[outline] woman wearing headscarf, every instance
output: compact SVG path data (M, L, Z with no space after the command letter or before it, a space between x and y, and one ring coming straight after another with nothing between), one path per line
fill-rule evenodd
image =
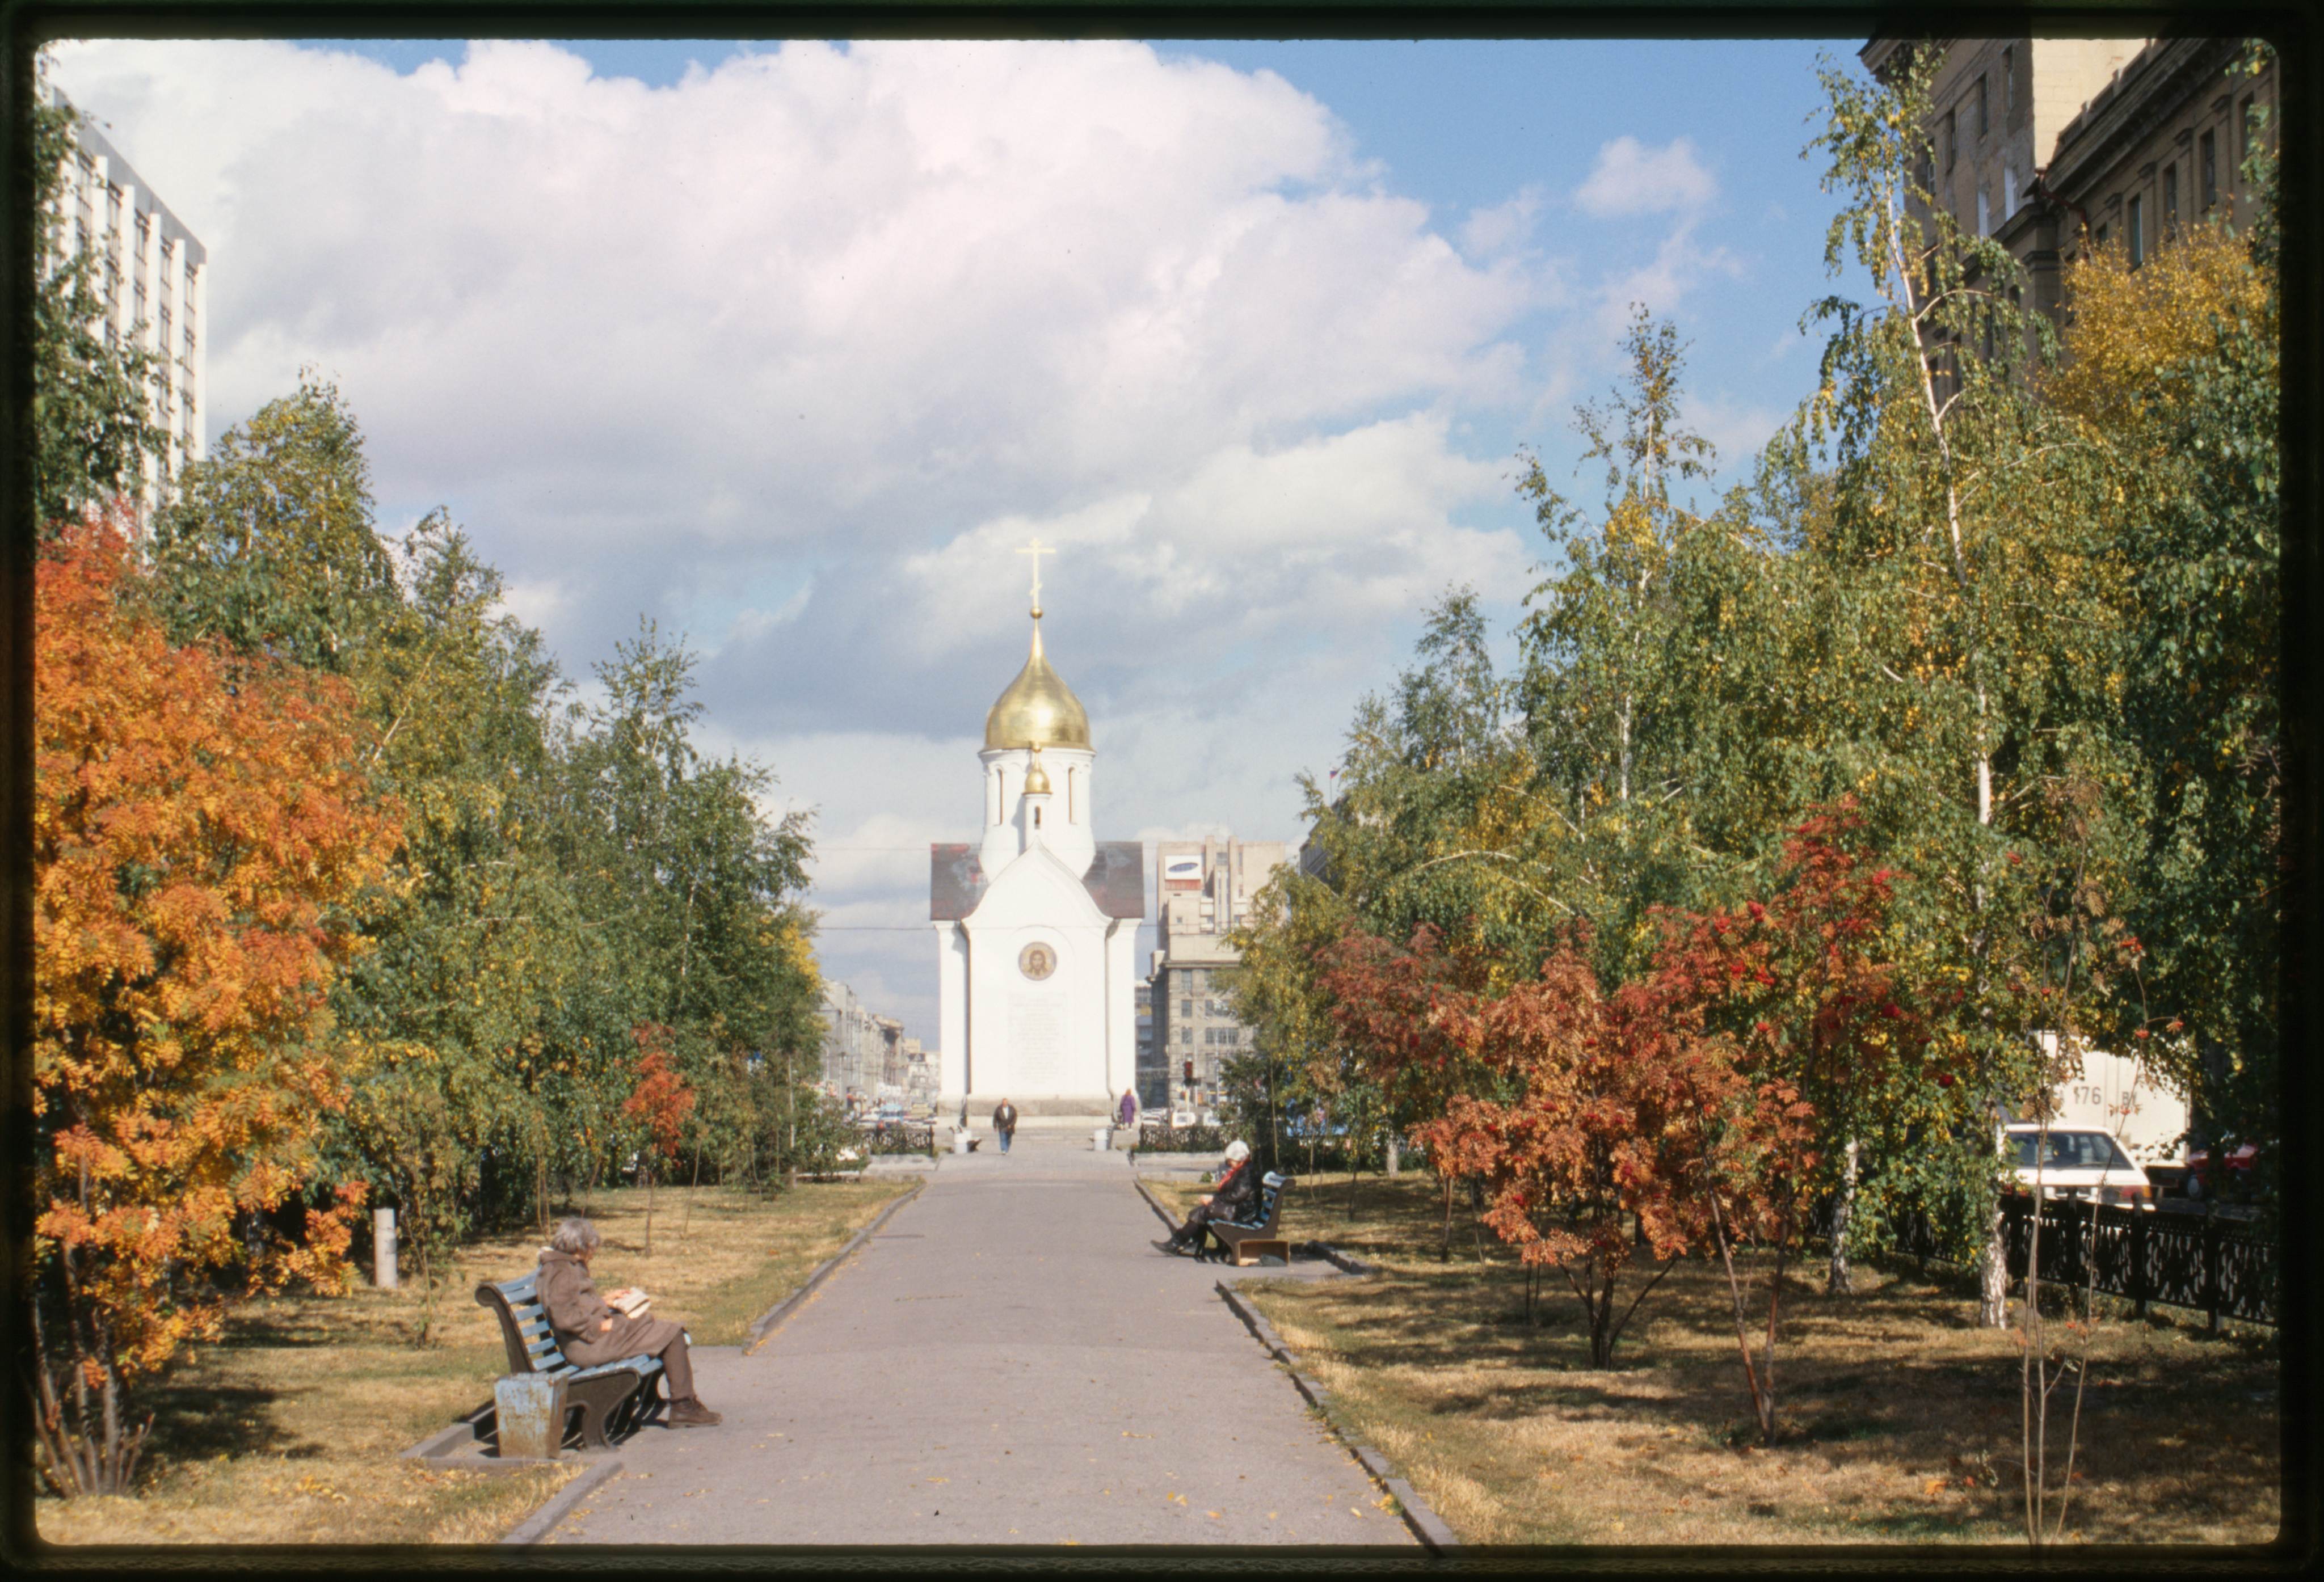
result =
M659 1356L666 1372L670 1405L667 1420L671 1426L715 1426L723 1419L706 1407L695 1396L687 1343L683 1329L674 1320L618 1311L595 1289L587 1268L603 1237L588 1219L575 1217L562 1220L540 1255L537 1292L558 1347L567 1359L585 1368L642 1355ZM616 1300L628 1294L626 1289L611 1293Z
M1236 1221L1254 1206L1257 1199L1257 1173L1250 1165L1250 1145L1238 1138L1227 1146L1213 1193L1202 1197L1173 1236L1152 1243L1159 1250L1172 1254L1197 1251L1201 1247L1208 1224L1217 1220Z

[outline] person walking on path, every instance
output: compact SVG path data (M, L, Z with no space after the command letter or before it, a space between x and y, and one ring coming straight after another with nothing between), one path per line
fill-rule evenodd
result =
M621 1312L595 1290L587 1267L603 1237L589 1219L575 1216L560 1222L540 1259L537 1291L559 1347L569 1361L586 1368L642 1355L659 1356L666 1373L670 1403L668 1422L676 1427L715 1426L723 1419L706 1407L695 1395L687 1341L682 1327L673 1320ZM632 1294L627 1288L611 1294L616 1301Z
M1202 1197L1170 1238L1155 1240L1152 1245L1163 1252L1176 1254L1201 1249L1209 1223L1220 1220L1233 1221L1253 1206L1257 1198L1256 1173L1249 1166L1250 1145L1238 1138L1227 1146L1214 1192Z
M1118 1107L1117 1120L1119 1127L1124 1129L1130 1129L1136 1127L1139 1113L1139 1106L1134 1088L1126 1088Z
M1018 1120L1018 1112L1004 1096L992 1114L992 1124L999 1139L1001 1154L1006 1154L1009 1151Z

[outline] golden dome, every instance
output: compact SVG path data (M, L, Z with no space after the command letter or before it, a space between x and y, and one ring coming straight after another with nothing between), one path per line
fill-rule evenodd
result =
M1035 612L1029 657L1021 670L988 712L984 745L988 749L1059 747L1088 749L1091 745L1087 715L1082 704L1044 657L1040 633L1038 612Z
M1049 779L1040 762L1040 748L1037 745L1031 750L1031 761L1023 786L1024 795L1049 795L1051 788Z

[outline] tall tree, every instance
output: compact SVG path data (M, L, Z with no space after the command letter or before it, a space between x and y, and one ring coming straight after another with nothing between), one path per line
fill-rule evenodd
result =
M2102 458L2115 486L2097 504L2126 574L2116 648L2105 660L2123 674L2124 731L2137 753L2144 828L2121 918L2144 949L2136 997L2122 1000L2111 1028L2194 1094L2199 1120L2211 1135L2275 1143L2281 1135L2275 1097L2281 1044L2276 1001L2282 894L2281 665L2280 283L2268 246L2273 187L2263 141L2246 184L2262 196L2255 235L2237 236L2222 225L2193 226L2132 271L2116 251L2098 249L2068 273L2074 314L2065 339L2072 358L2043 382L2043 393ZM2272 1173L2279 1150L2268 1145L2260 1155Z
M275 399L219 438L209 456L185 468L180 497L157 519L152 553L171 630L182 640L215 636L245 651L261 652L327 671L345 673L376 644L376 629L401 603L391 554L375 528L369 470L359 424L334 385L307 373L293 394Z
M2006 1322L1996 1137L2004 1118L2043 1089L2034 1035L2059 1024L2049 939L2034 923L2061 871L2088 869L2090 853L2066 836L2055 787L2067 781L2120 787L2126 760L2112 728L2121 676L2106 663L2121 571L2092 507L2103 476L2065 419L2035 399L2026 376L2055 355L2047 322L2019 307L2019 266L1997 242L1964 234L1918 180L1935 51L1916 51L1892 80L1874 84L1828 62L1821 73L1830 107L1812 149L1827 156L1826 188L1842 195L1825 250L1832 272L1852 262L1873 284L1869 303L1829 297L1812 315L1831 326L1818 394L1802 413L1799 443L1829 445L1835 499L1829 526L1803 547L1805 571L1823 583L1838 612L1832 658L1854 694L1830 750L1854 759L1866 817L1897 864L1920 877L1912 915L1960 980L1955 1008L1940 1035L1971 1053L1984 1119L1964 1144L1982 1155L1987 1182L1980 1320Z
M385 876L398 826L355 763L361 724L345 686L274 664L245 666L233 684L208 647L178 647L120 591L130 572L125 540L107 527L74 526L38 570L33 1040L35 1399L48 1476L67 1495L121 1492L133 1475L147 1426L129 1422L132 1389L166 1365L187 1338L216 1334L224 1301L211 1277L248 1259L236 1216L274 1209L326 1174L319 1147L326 1116L344 1101L340 1040L325 1011L334 977L360 943L359 914ZM252 1276L337 1283L359 1185L309 1213L305 1238L263 1253Z

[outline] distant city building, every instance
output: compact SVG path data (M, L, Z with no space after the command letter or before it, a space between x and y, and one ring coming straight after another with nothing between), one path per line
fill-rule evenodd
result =
M875 1100L885 1088L899 1096L907 1090L918 1041L904 1037L901 1021L872 1013L846 984L826 980L824 989L823 1017L825 1026L820 1053L823 1086L835 1097Z
M1251 1030L1234 1016L1225 992L1240 956L1226 935L1250 919L1251 899L1277 868L1292 860L1291 846L1282 842L1246 842L1222 839L1157 842L1157 941L1149 983L1153 1066L1140 1065L1140 1103L1155 1108L1205 1109L1217 1103L1221 1066L1252 1045Z
M937 1095L937 1067L918 1038L905 1037L900 1040L902 1075L901 1085L908 1101L934 1104Z
M167 467L157 475L150 463L138 496L141 508L150 512L188 462L206 455L205 429L208 271L207 250L101 133L77 117L62 189L60 246L89 255L92 284L103 303L102 333L109 345L134 344L162 359L169 373L161 387L150 392L149 415L168 435ZM54 103L68 104L51 89Z
M1159 1108L1166 1101L1168 1085L1167 1072L1156 1042L1152 983L1142 981L1136 985L1133 991L1136 1014L1136 1075L1134 1084L1141 1109Z
M2275 99L2274 69L2248 78L2234 69L2246 47L2239 38L1956 39L1932 41L1943 55L1932 87L1930 149L1920 180L1964 230L1995 238L2025 266L2034 306L2055 319L2063 311L2061 266L2090 246L2119 245L2134 268L2186 228L2224 216L2241 227L2252 216L2241 166ZM1885 78L1901 67L1913 41L1874 38L1859 52L1867 69Z

